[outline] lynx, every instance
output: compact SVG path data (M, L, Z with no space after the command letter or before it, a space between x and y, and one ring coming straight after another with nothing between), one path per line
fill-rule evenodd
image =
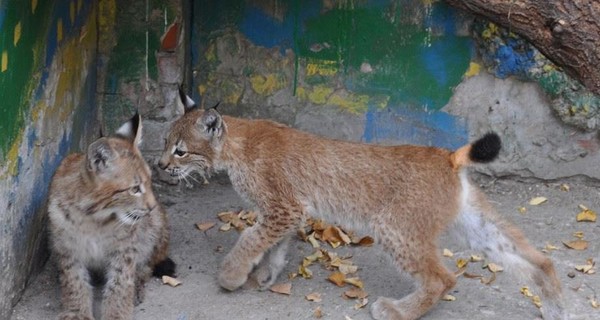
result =
M58 319L94 319L93 308L93 286L103 284L101 311L102 319L132 319L134 303L139 303L143 298L144 284L153 272L158 276L165 274L173 276L175 265L167 255L169 237L166 213L154 197L151 184L151 173L138 148L141 137L141 118L137 114L119 129L115 137L103 137L90 144L86 154L72 154L66 157L56 171L50 186L48 211L50 224L51 249L58 266L61 292L62 311Z
M184 177L195 172L206 174L217 171L226 171L235 190L258 209L260 216L258 223L241 234L236 244L223 260L218 277L219 285L227 290L236 290L252 276L264 287L270 286L283 268L289 238L307 216L321 218L348 228L371 233L391 257L396 267L412 276L416 283L416 291L398 300L381 297L371 305L371 314L376 319L416 319L422 316L455 285L457 277L442 264L438 242L440 234L449 229L457 230L468 246L485 253L488 257L539 286L544 300L543 314L546 319L567 319L561 300L561 287L551 261L528 243L521 231L497 216L481 191L469 181L466 168L473 164L490 162L496 158L502 148L498 134L490 133L454 152L439 148L408 145L394 146L381 146L326 139L267 120L249 120L220 115L214 107L205 111L197 108L189 97L181 96L188 111L171 126L159 166L174 176Z

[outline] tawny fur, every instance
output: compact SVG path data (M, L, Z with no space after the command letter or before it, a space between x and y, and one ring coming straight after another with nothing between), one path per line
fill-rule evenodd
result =
M143 298L144 283L151 276L153 266L167 258L167 250L169 237L166 214L154 197L151 184L151 172L138 149L139 135L128 139L124 137L102 138L93 143L86 154L72 154L65 158L55 173L50 188L48 209L50 224L51 245L54 259L58 264L62 307L59 319L93 319L93 288L91 282L93 274L101 274L104 279L101 313L102 319L132 319L134 303L139 303Z
M562 306L560 285L550 260L530 245L519 230L498 218L482 193L468 181L464 167L472 162L469 158L471 144L454 153L440 148L407 145L386 147L326 139L265 120L248 120L219 115L213 108L206 111L194 109L188 112L173 124L159 166L176 176L186 176L196 172L203 174L223 170L228 173L233 186L240 195L257 207L260 215L258 223L242 233L237 243L223 260L218 279L220 285L227 290L235 290L244 284L252 272L262 286L272 285L282 268L288 239L307 216L322 218L351 229L361 229L374 235L385 251L390 254L397 268L410 274L416 281L416 291L398 300L380 298L372 304L371 313L375 319L417 319L427 312L456 282L455 275L442 264L437 240L444 230L455 228L470 246L482 250L508 269L512 269L541 286L544 302L543 314L546 319L567 319Z

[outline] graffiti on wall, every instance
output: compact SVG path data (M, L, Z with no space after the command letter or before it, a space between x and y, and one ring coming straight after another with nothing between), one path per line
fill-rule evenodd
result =
M343 1L312 0L308 1L242 1L228 0L215 3L207 1L194 5L193 64L199 72L196 82L201 95L215 90L224 92L225 101L239 99L251 101L248 96L255 94L266 98L284 90L291 90L294 97L304 104L335 106L352 113L365 116L363 140L367 142L400 141L455 147L465 142L467 133L463 122L439 110L447 103L455 86L459 84L469 67L473 52L473 45L463 26L464 22L453 9L440 2L403 0ZM224 65L238 60L246 66L238 68ZM248 79L246 85L235 80L236 75ZM228 36L228 30L234 30L239 36ZM264 56L254 58L253 51ZM246 88L252 88L252 93L245 92Z

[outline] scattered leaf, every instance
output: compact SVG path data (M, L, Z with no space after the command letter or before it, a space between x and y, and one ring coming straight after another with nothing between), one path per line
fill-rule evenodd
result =
M549 243L547 243L544 249L550 251L555 250L559 250L559 248L558 247L553 245Z
M573 236L579 239L583 239L584 235L583 231L577 231L573 233Z
M448 257L453 257L454 254L449 250L450 249L445 248L443 250L443 256Z
M344 274L352 274L357 272L358 270L358 266L345 264L341 264L338 268L339 271Z
M214 222L204 222L200 223L196 223L195 225L200 231L204 232L214 227L217 224Z
M465 271L463 275L465 278L474 279L481 279L484 277L481 275L473 274L466 272Z
M282 283L276 284L270 287L270 291L281 294L290 295L291 293L292 283L290 282L285 282L287 283Z
M561 184L560 189L561 187L561 190L566 192L570 191L570 189L569 185L565 184Z
M584 240L574 240L567 242L563 241L563 243L567 248L575 250L586 250L588 246L588 242Z
M362 289L364 286L363 282L357 277L353 277L351 278L347 278L343 280L344 282L355 286Z
M455 301L456 299L456 297L452 295L448 294L447 294L441 298L443 299L441 300L448 301Z
M344 286L345 282L345 278L346 279L344 274L338 271L334 272L328 277L328 280L340 287Z
M489 285L493 283L496 279L496 273L493 272L489 278L484 278L483 276L480 280L481 283L487 285Z
M479 262L483 260L483 257L482 257L478 255L471 255L470 257L470 261L473 262Z
M467 266L468 262L466 259L464 259L460 258L456 260L456 266L460 269L461 269Z
M600 308L600 304L594 297L590 297L590 303L592 307L597 309Z
M313 248L319 248L320 246L319 242L317 241L315 237L315 233L313 231L307 238L308 242L310 243Z
M539 205L547 201L547 198L545 197L533 197L529 202L530 205Z
M353 241L352 243L359 246L371 246L374 244L374 240L373 238L369 236L366 236L361 238L357 241Z
M221 231L225 232L230 230L231 228L231 222L230 224L229 222L224 224L218 229Z
M346 290L343 294L344 297L352 299L361 298L366 298L368 295L365 291L361 289L356 287L353 287L348 290Z
M322 302L321 293L314 292L305 296L308 301L318 302Z
M358 310L364 307L368 304L368 299L366 298L360 298L354 306L354 309L357 310Z
M298 273L305 279L311 279L313 276L313 272L307 267L303 265L300 265L299 268Z
M596 222L597 216L595 212L591 210L586 208L578 214L577 213L576 220L578 222Z
M522 293L525 297L529 297L529 298L533 297L533 295L527 286L520 288L521 295Z
M542 303L541 298L537 295L536 295L532 297L532 301L537 308L541 308L542 307Z
M165 275L164 276L163 274L162 279L163 284L167 284L171 286L171 287L175 287L183 283L175 278Z
M315 318L319 318L318 319L323 317L323 315L322 311L321 306L316 306L318 307L314 310L313 315Z
M581 265L575 266L575 269L585 274L593 274L595 273L595 269L593 269L595 265L595 264L594 260L590 258L586 260L586 264L585 265Z
M524 214L526 213L527 209L526 207L519 207L518 209L519 213Z
M493 273L502 272L504 269L500 266L494 263L489 263L484 267L488 267L486 268Z

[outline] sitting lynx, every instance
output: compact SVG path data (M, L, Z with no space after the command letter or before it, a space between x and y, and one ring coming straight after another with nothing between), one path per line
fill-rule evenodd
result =
M51 244L54 257L58 265L61 290L62 310L59 319L93 319L93 284L103 283L102 319L132 319L134 302L142 301L144 283L154 271L156 275L173 274L176 265L166 256L169 238L166 214L154 197L151 184L151 173L138 148L141 137L141 119L137 114L118 130L116 137L98 139L89 146L86 154L72 154L65 158L53 177L49 194L49 211Z
M251 273L265 288L272 284L283 267L288 239L297 229L307 215L325 219L351 229L361 229L371 233L391 256L397 268L410 274L416 281L416 291L399 300L380 297L371 307L371 315L377 319L418 319L455 285L457 277L442 264L437 240L443 231L454 227L470 247L484 252L494 261L540 286L544 301L543 314L546 319L567 319L562 306L560 284L551 261L531 246L518 229L498 218L480 190L469 182L464 166L492 161L498 155L501 145L499 137L492 133L454 152L438 148L407 145L386 147L325 139L266 120L248 120L219 115L215 108L204 110L189 108L187 112L172 125L159 166L174 176L185 176L197 171L204 175L216 170L227 170L233 186L240 195L256 206L260 214L257 224L242 233L237 243L223 260L218 279L220 285L227 290L235 290L244 284ZM192 107L189 97L182 96L186 107Z

